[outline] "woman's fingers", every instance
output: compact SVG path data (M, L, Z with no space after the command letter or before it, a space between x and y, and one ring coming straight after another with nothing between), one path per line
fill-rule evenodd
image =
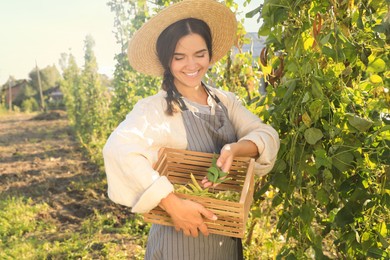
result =
M212 212L200 204L189 200L183 200L179 199L180 204L170 214L172 218L176 231L183 231L184 235L189 236L196 237L199 235L199 231L206 236L209 234L208 231L207 226L204 222L204 218L212 220L216 220L217 216Z
M183 229L183 231L184 235L189 236L191 236L191 233L189 229Z
M203 221L198 227L194 227L182 228L182 229L174 227L178 233L181 230L183 230L184 235L188 236L197 237L198 237L199 233L199 230L204 236L208 236L209 234L209 232L207 226Z
M192 228L190 231L192 237L198 237L199 232L198 234L198 228Z
M224 172L228 172L229 171L233 161L234 155L233 151L232 150L232 145L234 144L226 144L221 150L220 156L219 157L216 163L218 167L220 167Z
M204 222L198 227L200 231L203 235L208 236L209 234L209 232L206 224Z
M212 186L214 184L208 180L206 176L202 179L201 183L203 187L203 188L207 188Z

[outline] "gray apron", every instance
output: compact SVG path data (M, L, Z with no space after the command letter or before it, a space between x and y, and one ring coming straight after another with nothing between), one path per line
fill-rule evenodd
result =
M211 234L207 237L200 232L197 238L184 235L182 231L177 232L173 227L153 224L149 233L145 258L147 260L232 260L243 259L242 244L240 239L219 235ZM228 143L236 142L237 140L234 129L228 117L228 113L226 108L218 98L209 90L205 87L209 95L208 103L214 105L201 105L187 100L180 96L179 101L187 136L187 150L214 153L220 153L221 148ZM191 111L185 103L195 108L196 112ZM216 102L213 102L209 99L213 98Z

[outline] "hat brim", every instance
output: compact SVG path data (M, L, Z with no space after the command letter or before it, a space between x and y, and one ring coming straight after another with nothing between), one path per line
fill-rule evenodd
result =
M236 38L237 26L237 21L234 13L226 6L214 0L184 0L184 1L174 4L164 9L145 23L133 36L128 45L128 56L130 64L136 71L153 76L162 76L164 72L161 64L159 61L156 50L156 43L159 36L168 26L180 20L190 18L194 18L202 20L207 23L211 30L213 55L211 60L211 64L215 63L223 57L231 48Z

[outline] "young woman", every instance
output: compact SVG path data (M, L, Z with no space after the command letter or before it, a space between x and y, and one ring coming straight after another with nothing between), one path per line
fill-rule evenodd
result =
M235 156L250 156L256 158L258 175L264 175L272 169L279 147L278 134L272 127L261 122L259 118L248 111L236 98L235 94L205 85L202 80L211 64L223 57L233 45L237 26L235 16L227 7L213 0L186 0L166 8L146 23L133 37L129 44L129 61L134 69L150 75L163 76L162 89L158 94L139 101L126 118L110 136L103 150L108 183L108 195L114 202L131 207L132 212L141 213L146 212L159 205L170 215L174 223L174 227L153 224L149 235L145 259L211 259L242 259L242 240L209 233L203 218L215 220L218 216L201 205L191 201L178 198L173 191L173 187L166 177L153 170L153 165L157 160L158 151L163 147L167 147L220 154L217 164L225 171L229 170ZM213 184L203 180L203 186L209 186Z

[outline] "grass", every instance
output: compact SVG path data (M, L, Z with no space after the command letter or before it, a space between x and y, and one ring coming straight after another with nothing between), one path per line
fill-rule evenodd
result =
M0 249L0 259L143 259L146 240L150 225L144 223L141 217L137 215L132 218L122 218L118 212L103 213L96 210L90 217L86 218L76 230L65 229L61 228L61 223L56 223L50 216L52 210L46 203L36 204L30 199L19 197L11 197L0 202ZM263 211L263 217L252 218L248 223L248 227L256 221L251 241L244 246L246 259L274 259L283 241L277 234L276 230L270 220L270 215ZM266 205L261 205L263 209L267 209ZM263 200L262 204L271 203ZM130 243L134 246L129 247Z
M128 219L122 223L112 213L102 214L96 211L93 215L82 222L80 229L75 232L71 230L60 230L58 224L51 221L49 216L51 209L47 204L36 204L30 199L13 197L8 199L0 201L0 240L0 259L143 259L144 251L144 244L135 245L135 240L146 241L146 234L148 230L138 217ZM134 247L127 246L133 243Z

